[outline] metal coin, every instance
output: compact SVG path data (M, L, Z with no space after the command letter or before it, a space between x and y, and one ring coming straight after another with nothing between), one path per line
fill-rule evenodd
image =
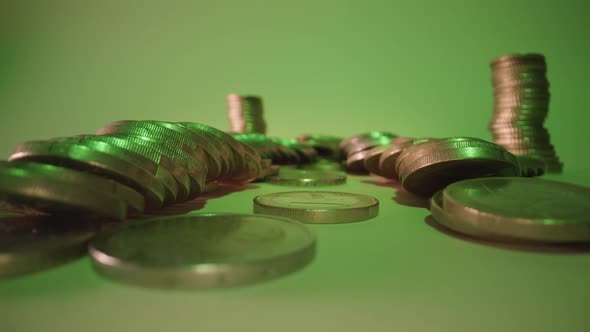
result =
M366 156L364 159L364 168L370 173L377 175L381 175L381 170L379 161L382 155L385 151L393 146L391 143L387 145L383 145L375 147L367 151Z
M315 253L315 236L303 225L293 220L271 216L228 214L197 214L154 219L125 224L118 228L96 236L89 246L89 251L95 269L102 275L113 280L145 287L204 289L236 286L276 278L299 270L311 262Z
M203 190L206 182L207 170L207 161L202 148L192 148L193 143L189 142L187 138L170 129L156 125L146 123L142 125L140 124L127 125L123 124L128 122L116 122L105 127L97 131L97 135L112 135L126 137L139 137L143 139L162 146L165 151L171 150L175 154L166 156L184 167L191 180L189 199L197 197Z
M590 188L559 182L530 178L482 178L462 181L449 185L442 193L442 206L455 221L460 224L460 229L455 225L455 230L474 236L497 239L548 242L575 242L590 241Z
M296 186L322 186L337 185L346 183L346 174L339 172L319 171L299 170L297 169L291 170L284 168L280 170L278 175L267 178L267 181L274 184Z
M292 192L283 192L260 195L254 199L254 213L267 214L292 218L307 223L323 224L356 222L371 219L378 215L379 202L376 198L369 196L342 192L320 191L294 191Z
M515 156L502 148L476 144L466 144L462 147L447 149L440 148L440 145L430 146L424 144L415 149L415 153L422 156L405 162L398 166L400 179L404 188L413 193L424 196L429 196L448 185L454 182L470 178L496 176L514 176L522 174Z

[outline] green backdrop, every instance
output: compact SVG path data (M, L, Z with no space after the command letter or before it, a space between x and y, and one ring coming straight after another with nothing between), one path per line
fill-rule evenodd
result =
M493 109L489 62L494 56L514 52L538 52L546 54L552 97L547 125L559 156L565 164L565 174L552 177L590 186L587 149L590 100L587 96L590 52L587 1L306 1L163 1L158 4L142 1L57 1L0 2L0 154L6 156L19 141L93 132L111 121L126 119L194 120L227 130L225 95L231 92L262 95L270 136L292 137L305 133L321 133L345 136L378 129L409 136L472 136L491 138L486 128ZM461 331L587 331L590 327L590 256L522 251L471 243L440 233L424 222L427 210L398 205L392 200L394 189L367 184L363 178L352 178L341 190L369 193L381 199L381 216L374 221L357 224L313 227L319 237L319 255L313 265L298 274L265 284L231 290L193 293L149 291L108 283L94 275L86 259L48 272L0 283L0 331L190 331L194 330L293 331ZM261 186L208 202L204 211L250 212L252 195L274 191L277 187Z

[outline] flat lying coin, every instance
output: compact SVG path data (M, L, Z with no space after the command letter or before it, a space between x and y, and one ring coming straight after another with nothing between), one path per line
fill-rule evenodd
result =
M87 252L87 243L94 235L98 229L98 225L93 222L76 217L6 216L1 216L0 221L0 278L7 278L44 270L67 262L85 256Z
M2 204L13 208L10 210L19 211L20 209L46 212L52 214L76 216L80 215L89 216L93 215L120 220L125 219L129 210L137 214L143 211L143 198L140 194L117 182L85 173L55 166L36 163L12 162L0 165L0 200Z
M293 220L271 216L228 214L197 214L153 219L124 224L120 227L109 232L98 235L89 245L89 250L95 269L104 276L118 281L147 287L168 288L214 288L235 286L275 278L301 269L313 259L315 252L315 236L303 225Z
M282 168L277 176L268 177L267 181L274 184L296 186L324 186L344 184L346 181L346 174L340 172L318 171L313 171L294 169L290 169Z
M267 214L287 217L308 223L326 224L327 223L342 223L362 221L376 217L378 214L379 203L377 199L371 196L340 192L320 191L294 191L292 192L283 192L260 195L254 199L254 213Z
M442 193L442 200L438 198L432 201L445 211L447 216L438 221L448 227L462 233L490 239L547 242L581 242L590 241L590 188L559 182L530 178L480 178L457 182L446 187Z

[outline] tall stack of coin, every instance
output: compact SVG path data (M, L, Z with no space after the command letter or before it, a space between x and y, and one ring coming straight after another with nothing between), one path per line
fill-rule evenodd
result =
M262 99L257 96L241 96L237 94L230 94L227 96L228 116L232 133L255 133L266 134L267 127L263 115L263 108Z
M549 85L546 75L547 68L544 56L540 54L511 54L497 57L491 61L492 79L495 100L493 116L489 126L493 136L494 142L502 146L514 154L538 158L546 163L548 172L561 172L563 167L550 140L549 134L543 123L548 113L550 96Z

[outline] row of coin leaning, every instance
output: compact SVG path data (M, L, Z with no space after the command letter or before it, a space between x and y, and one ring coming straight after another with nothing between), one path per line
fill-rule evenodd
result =
M388 132L375 131L353 136L340 141L339 148L345 159L345 167L349 173L363 174L370 173L400 182L404 188L410 192L424 196L429 196L451 183L464 179L495 176L525 176L529 177L541 175L545 172L546 166L542 160L530 157L514 155L501 146L481 139L469 137L425 138L418 139L406 137L400 137ZM316 140L307 140L313 144L318 144Z
M123 220L128 216L153 211L167 205L188 201L200 195L210 182L251 182L263 174L261 157L255 149L238 141L228 134L215 128L198 123L177 123L158 121L120 121L109 124L92 135L82 135L27 142L18 145L11 154L8 162L3 162L0 169L0 191L6 208L29 212L37 212L53 214L80 213Z

